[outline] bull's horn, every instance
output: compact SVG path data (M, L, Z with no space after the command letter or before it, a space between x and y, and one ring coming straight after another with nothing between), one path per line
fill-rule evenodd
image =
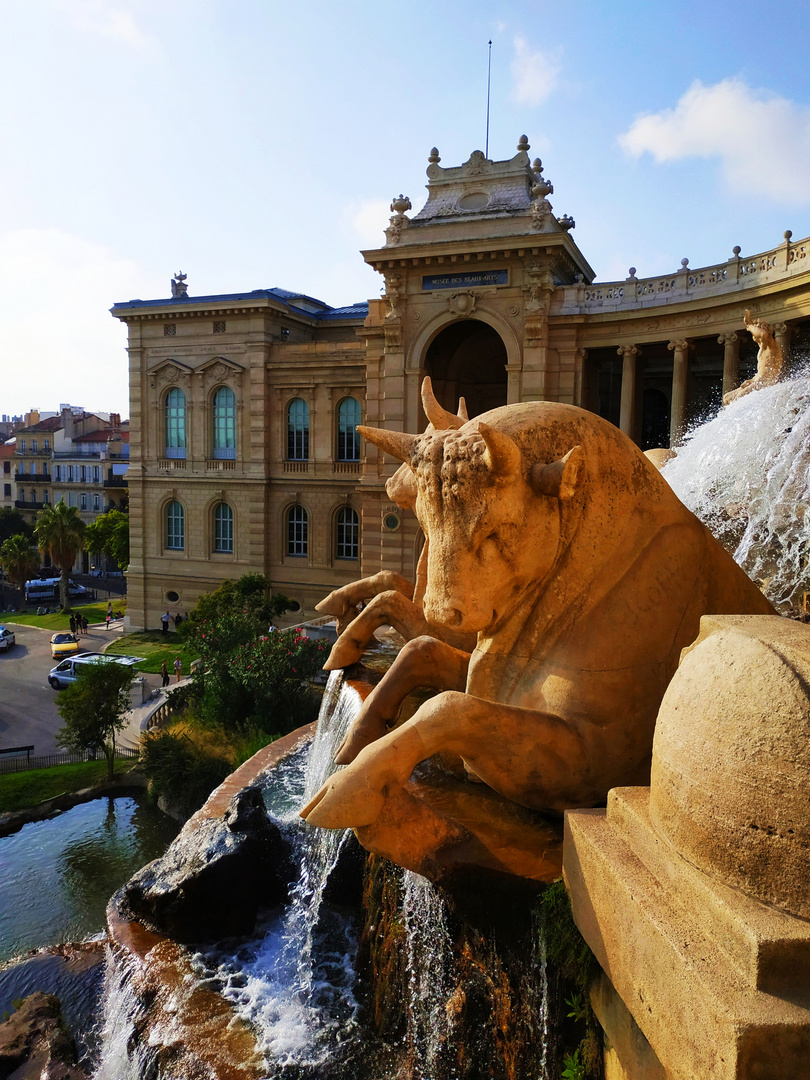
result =
M538 494L551 496L562 500L570 498L575 494L584 479L585 454L581 445L576 445L560 460L547 464L535 464L532 470L531 479L533 488Z
M464 421L459 417L445 410L438 402L432 390L432 383L430 377L426 376L422 382L421 393L423 408L428 419L433 425L434 429L439 431L450 430L456 430L461 427Z
M459 399L458 410L458 415L464 422L468 421L469 417L467 409L465 397L461 395Z
M516 475L520 469L521 453L519 448L509 436L495 429L484 423L479 423L478 430L486 445L486 461L489 468L496 476L507 477Z
M410 464L410 454L418 436L400 432L357 425L356 430L362 437L393 457Z

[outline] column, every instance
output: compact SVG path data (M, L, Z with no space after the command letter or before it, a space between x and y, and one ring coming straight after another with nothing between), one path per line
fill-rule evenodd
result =
M738 334L734 332L726 332L718 336L718 343L724 346L724 358L722 391L723 396L737 388L739 377L739 350L740 346Z
M585 362L588 350L583 348L575 350L574 383L574 405L583 408L585 407L586 394L585 377Z
M774 336L777 343L782 349L783 364L787 363L789 353L791 348L792 330L792 325L785 323L776 323L773 328Z
M688 354L692 344L685 339L668 342L668 349L674 352L671 402L670 437L670 447L674 447L680 443L684 432L687 397L688 373Z
M617 354L623 358L620 410L620 430L633 439L634 433L634 423L636 412L637 374L637 359L640 354L640 349L634 345L622 345L617 348Z

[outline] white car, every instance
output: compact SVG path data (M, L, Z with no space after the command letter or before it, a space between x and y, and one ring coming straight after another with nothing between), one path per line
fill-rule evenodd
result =
M16 642L15 634L5 626L0 626L0 651L8 651Z

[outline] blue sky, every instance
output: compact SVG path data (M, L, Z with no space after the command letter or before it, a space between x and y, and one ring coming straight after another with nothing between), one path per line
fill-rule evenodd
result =
M308 292L336 305L379 295L382 282L363 262L358 249L382 245L390 199L401 191L422 206L428 152L436 144L444 165L461 164L485 139L487 40L493 39L490 158L509 158L524 132L554 185L553 210L577 219L573 236L601 280L669 272L686 256L695 267L726 259L736 243L748 255L775 247L788 227L797 239L810 235L810 75L803 57L810 38L810 5L805 2L618 3L598 0L450 0L383 5L365 0L285 3L270 0L0 0L0 413L56 408L61 401L128 414L125 329L107 313L114 301L168 296L171 274L183 269L192 295L279 286Z

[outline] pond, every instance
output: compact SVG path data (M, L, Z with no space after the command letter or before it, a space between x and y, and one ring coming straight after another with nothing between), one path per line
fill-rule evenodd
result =
M98 798L77 806L49 820L26 824L19 832L0 839L0 962L32 949L65 941L78 941L102 932L105 927L105 908L110 897L139 868L162 854L181 827L147 800L145 795Z

